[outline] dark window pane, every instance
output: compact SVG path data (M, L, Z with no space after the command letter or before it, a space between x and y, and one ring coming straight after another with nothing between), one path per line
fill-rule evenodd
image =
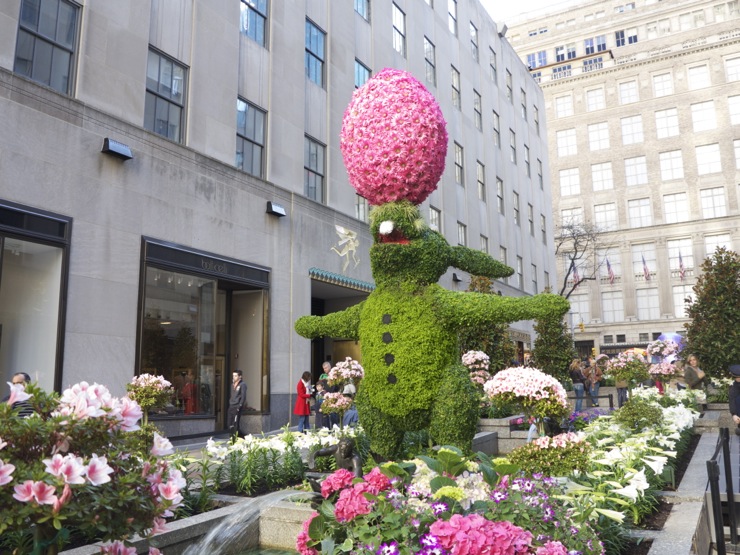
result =
M50 81L52 54L52 45L40 39L36 41L34 56L33 69L31 78L36 81L50 86Z
M169 103L161 98L156 98L155 117L155 122L154 131L159 134L168 137Z
M58 0L42 0L39 20L38 33L50 39L55 40L56 38L57 17L58 7Z
M58 43L71 49L74 45L76 29L76 9L68 4L62 3L59 10L59 19L57 25L57 33L56 35Z
M19 74L30 78L31 76L33 64L33 51L35 39L32 35L22 30L19 30L18 39L15 62L14 71Z
M155 131L155 115L156 97L151 93L147 91L145 99L145 104L144 127L151 131Z
M39 19L40 5L40 0L24 0L21 9L21 24L37 32Z

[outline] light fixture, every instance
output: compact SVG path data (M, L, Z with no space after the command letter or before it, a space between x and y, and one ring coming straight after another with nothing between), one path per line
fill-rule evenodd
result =
M104 140L103 147L101 152L117 157L125 161L133 158L131 148L127 145L106 137Z
M272 215L279 217L283 217L287 215L286 209L282 205L268 200L267 204L266 213Z
M452 276L452 281L456 283L458 283L462 281L462 279L456 274L458 273L453 273Z

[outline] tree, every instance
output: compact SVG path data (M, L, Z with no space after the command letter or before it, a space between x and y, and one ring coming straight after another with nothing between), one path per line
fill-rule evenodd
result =
M740 363L740 254L723 248L718 248L713 255L705 259L702 265L702 273L693 289L695 299L685 298L688 316L692 319L685 326L687 338L683 352L696 354L701 362L702 369L710 376L726 376L728 365Z
M492 324L484 327L470 326L460 330L458 334L461 355L471 350L484 351L490 358L489 370L491 374L509 366L512 360L516 358L517 353L515 344L511 341L508 330L508 323ZM471 281L467 291L490 294L496 294L493 287L494 283L492 279L482 276L471 276Z
M598 253L603 250L602 245L603 231L596 225L589 222L583 223L567 222L556 229L555 238L555 251L556 257L565 256L565 268L562 282L558 294L567 298L585 281L596 280L600 266L604 263L599 258Z
M566 323L561 315L553 315L546 318L542 318L535 321L534 329L537 334L534 344L533 351L536 366L543 371L561 381L569 378L568 370L572 359L578 357L573 345L573 338L569 331Z

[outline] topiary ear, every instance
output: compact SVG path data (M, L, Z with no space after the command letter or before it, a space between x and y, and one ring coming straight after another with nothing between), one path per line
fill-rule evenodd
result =
M474 275L492 278L501 278L513 275L514 269L494 259L485 253L462 246L452 246L450 256L450 265L456 268Z

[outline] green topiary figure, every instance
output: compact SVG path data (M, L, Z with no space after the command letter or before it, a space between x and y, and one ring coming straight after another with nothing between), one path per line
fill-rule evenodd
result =
M369 252L376 288L365 301L342 311L322 316L308 316L297 319L294 329L307 339L328 336L360 340L365 376L358 391L357 404L361 424L369 436L371 451L385 458L395 458L405 432L427 428L436 443L453 445L470 452L478 416L478 396L458 356L457 333L463 327L538 318L551 313L565 314L570 304L562 297L550 294L524 298L510 298L480 293L448 291L436 283L450 266L476 275L498 278L512 275L512 269L481 252L459 246L450 246L443 236L427 227L414 203L421 203L435 187L443 170L447 138L444 121L435 100L417 80L403 71L385 69L356 91L345 115L341 145L351 182L372 204L370 231L375 240Z

